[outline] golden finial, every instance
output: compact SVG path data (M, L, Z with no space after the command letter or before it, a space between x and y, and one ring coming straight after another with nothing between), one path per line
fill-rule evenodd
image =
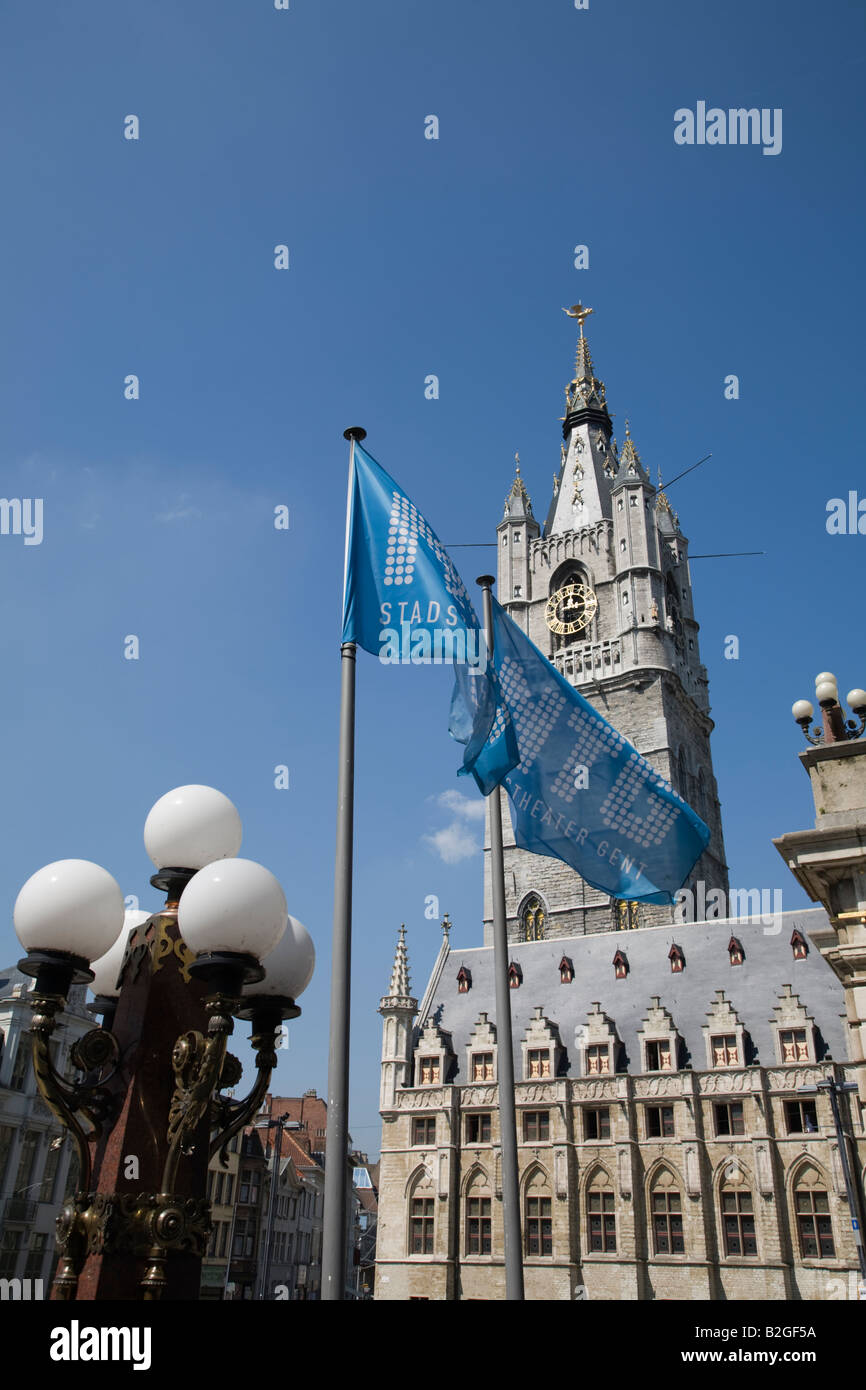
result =
M516 471L518 475L520 472L520 468L519 453L515 453Z
M583 325L586 318L595 311L591 308L586 308L579 302L569 308L563 308L563 312L570 317L578 320L580 332L580 336L583 337Z

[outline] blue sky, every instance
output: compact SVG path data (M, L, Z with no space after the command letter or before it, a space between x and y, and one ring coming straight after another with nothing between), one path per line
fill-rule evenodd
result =
M862 177L864 10L858 3L775 3L614 0L519 2L293 0L285 13L263 0L159 0L45 7L9 0L2 21L3 325L0 368L0 496L44 499L43 543L0 535L5 812L0 863L0 956L18 958L10 911L21 882L52 858L90 857L155 908L140 830L151 803L187 781L215 784L235 801L246 825L242 853L271 867L317 944L319 965L275 1077L275 1090L326 1094L346 425L364 424L371 453L400 481L445 542L492 540L518 452L537 515L545 516L559 454L562 393L573 363L575 328L559 308L580 299L596 309L586 331L620 439L626 414L645 463L670 478L710 451L714 458L670 491L692 551L766 550L764 558L696 561L691 570L715 722L713 746L732 885L782 887L786 909L805 902L769 841L812 822L812 803L789 710L823 668L837 672L842 692L866 682L859 604L866 536L826 534L827 500L865 487L858 399L863 370ZM443 860L480 835L473 790L455 780L461 752L446 735L448 683L443 671L386 669L359 654L352 1136L372 1154L378 1150L379 996L386 987L398 925L406 922L414 984L420 993L441 935L423 908L432 893L453 918L455 946L481 943L481 853ZM675 145L674 111L698 103L783 109L783 150ZM455 552L468 585L491 561L490 550ZM126 374L140 376L140 400L123 399ZM289 245L290 269L274 270L274 246ZM123 659L125 635L139 636L140 660ZM140 117L140 140L122 138L126 115ZM275 765L289 765L290 790L274 789ZM290 508L290 530L273 530L276 505ZM739 661L723 658L726 635L740 637ZM739 375L740 399L724 399L726 374ZM589 269L573 268L575 245L589 246ZM428 373L440 377L439 400L423 396ZM428 114L440 120L438 141L423 138Z

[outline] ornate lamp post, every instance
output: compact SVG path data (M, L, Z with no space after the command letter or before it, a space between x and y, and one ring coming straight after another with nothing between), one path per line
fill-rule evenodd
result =
M866 729L866 691L857 688L849 692L846 698L848 704L856 716L856 720L845 720L839 701L836 676L829 672L822 672L815 678L816 696L822 711L822 728L809 729L815 711L810 701L798 700L792 707L793 718L800 725L808 742L814 746L831 744L860 738Z
M15 929L28 954L18 968L36 978L32 995L34 1071L45 1103L74 1136L79 1158L79 1190L65 1205L57 1224L61 1257L51 1297L62 1299L197 1299L201 1260L212 1222L205 1192L208 1158L218 1151L227 1166L226 1144L257 1113L276 1063L275 1036L283 1020L300 1015L295 1001L313 976L314 950L307 932L294 918L291 932L283 889L266 868L237 856L242 833L239 815L230 800L212 788L190 785L166 794L151 810L145 826L145 844L157 870L150 883L167 894L164 908L155 914L124 914L120 888L105 870L84 860L63 860L39 870L22 888L15 906ZM72 1082L55 1072L48 1044L72 982L92 981L103 1024L81 1038L71 1054L80 1076ZM249 1096L239 1102L219 1093L241 1080L242 1064L225 1049L236 1017L249 1020L258 1076Z

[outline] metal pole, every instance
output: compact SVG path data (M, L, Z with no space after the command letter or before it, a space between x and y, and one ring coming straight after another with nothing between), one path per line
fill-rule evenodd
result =
M866 1281L866 1257L858 1213L859 1209L852 1178L849 1160L847 1137L844 1132L838 1102L837 1082L832 1078L826 1085L830 1095L832 1109L852 1226L860 1268L861 1280ZM824 1089L823 1085L819 1082L819 1088Z
M282 1116L276 1121L270 1122L268 1128L277 1130L273 1139L274 1147L271 1180L271 1189L269 1197L264 1260L258 1297L261 1301L268 1297L269 1282L271 1265L271 1247L276 1195L279 1177L279 1160L281 1147L282 1129Z
M496 1009L499 1107L502 1162L502 1194L505 1252L506 1301L524 1300L523 1262L521 1228L510 988L508 980L508 957L500 790L497 786L488 797L491 837L491 872L493 907L494 967L496 987ZM494 645L491 585L495 582L494 577L486 575L476 580L483 591L485 634L488 661L492 661Z
M334 891L335 901L333 922L327 1139L324 1204L321 1296L323 1301L342 1301L345 1297L347 1229L347 1198L346 1165L348 1150L349 1055L353 838L355 683L356 644L344 643L341 649L342 665L337 828ZM343 432L350 441L349 483L346 541L348 563L349 513L353 475L355 441L366 437L366 432L358 426Z

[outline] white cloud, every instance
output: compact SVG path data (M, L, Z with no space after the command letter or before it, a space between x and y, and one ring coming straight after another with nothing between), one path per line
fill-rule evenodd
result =
M438 806L452 814L448 824L439 830L422 837L424 842L439 856L442 861L449 864L458 863L477 854L482 846L473 833L473 827L483 820L485 809L484 800L464 796L456 789L449 789L430 799Z
M468 820L479 821L483 820L485 812L485 803L483 799L464 796L456 789L449 789L439 794L435 799L436 803L455 814L458 818L464 818Z

